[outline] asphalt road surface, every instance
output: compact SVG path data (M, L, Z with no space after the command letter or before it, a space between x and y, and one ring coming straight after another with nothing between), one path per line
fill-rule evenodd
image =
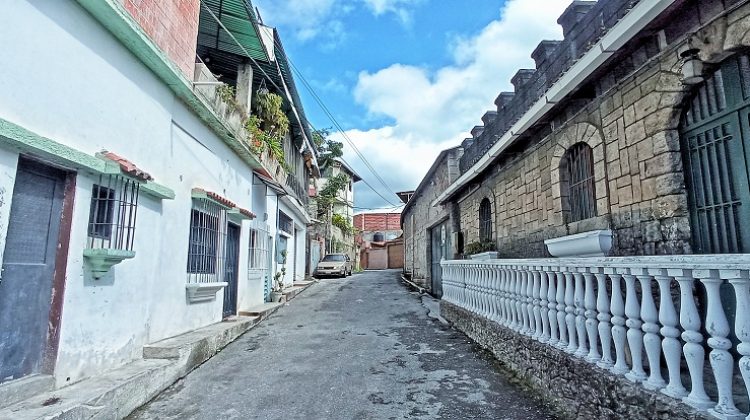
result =
M492 358L459 332L450 328L437 319L435 300L410 292L401 282L397 271L364 272L346 279L321 280L291 302L132 415L132 419L483 419L554 419L553 412L507 381Z

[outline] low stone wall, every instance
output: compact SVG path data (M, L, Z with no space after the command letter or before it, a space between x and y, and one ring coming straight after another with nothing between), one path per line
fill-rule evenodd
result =
M492 352L503 365L559 409L562 414L571 418L588 419L707 419L705 415L667 396L648 390L560 350L517 333L485 318L478 316L455 305L440 301L441 315L455 327L480 345Z

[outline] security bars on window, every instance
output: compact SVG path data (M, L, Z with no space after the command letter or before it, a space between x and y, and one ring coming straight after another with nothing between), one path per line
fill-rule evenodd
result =
M566 195L564 190L562 195L567 197L567 222L569 223L587 219L596 216L596 209L594 185L593 154L591 147L584 143L578 143L570 148L567 152L565 158L565 162L567 171L565 174L568 186Z
M217 203L207 199L194 198L191 213L191 218L187 270L189 283L210 283L223 281L225 268L226 250L226 230L227 220L226 209Z
M265 270L268 268L269 254L269 242L268 238L269 234L269 226L258 221L254 221L250 231L249 240L249 251L248 268L252 270Z
M96 249L114 249L132 251L135 231L139 192L139 183L135 180L119 175L100 175L98 184L93 185L88 228L88 247Z

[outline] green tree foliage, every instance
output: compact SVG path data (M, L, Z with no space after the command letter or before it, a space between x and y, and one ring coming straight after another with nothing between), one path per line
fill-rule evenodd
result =
M332 225L340 229L344 233L351 236L354 232L354 228L347 218L343 215L337 214L333 214L332 219Z
M249 134L251 146L255 153L260 153L267 147L273 156L283 165L285 165L285 159L283 145L284 138L289 132L290 126L290 122L283 109L283 99L279 94L272 93L265 89L260 89L253 98L253 108L255 113L249 117L245 122L245 127Z
M321 129L313 132L313 141L318 151L318 159L319 165L322 170L329 166L334 160L343 156L343 143L332 140L329 138L330 134L330 129Z

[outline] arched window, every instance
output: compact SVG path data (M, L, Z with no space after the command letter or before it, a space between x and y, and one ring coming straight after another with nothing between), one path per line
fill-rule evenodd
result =
M480 241L483 242L492 241L492 219L491 204L488 198L484 198L480 204L479 213L479 231Z
M593 151L587 143L577 143L569 148L561 160L560 173L561 180L560 184L564 218L567 223L583 220L596 216L596 202L593 163Z

